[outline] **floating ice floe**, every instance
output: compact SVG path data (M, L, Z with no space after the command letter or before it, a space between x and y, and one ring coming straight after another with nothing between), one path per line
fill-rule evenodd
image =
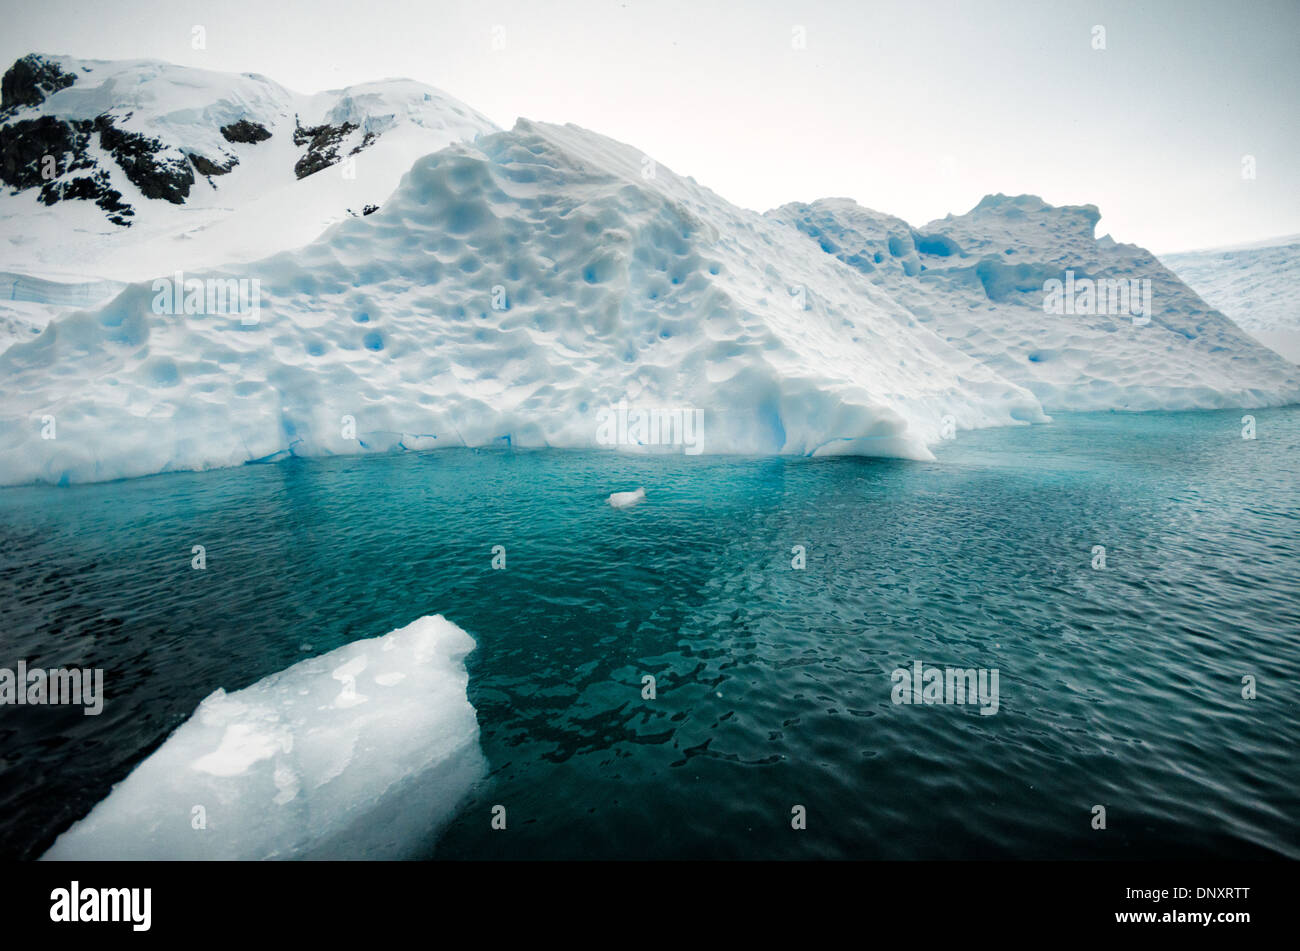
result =
M464 659L476 644L464 630L439 615L423 617L384 636L358 641L294 665L231 694L219 689L203 700L194 714L84 818L62 834L42 858L54 860L141 859L393 859L427 854L438 831L485 769L475 712L467 698Z
M617 509L628 508L638 503L644 499L646 495L644 488L639 488L633 491L617 492L611 494L608 499L608 504Z

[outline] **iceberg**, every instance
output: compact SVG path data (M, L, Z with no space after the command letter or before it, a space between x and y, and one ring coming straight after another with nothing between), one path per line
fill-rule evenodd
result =
M249 323L227 313L158 313L156 282L132 283L106 306L57 316L35 339L13 344L0 357L0 484L86 482L281 458L447 447L601 448L602 416L622 403L703 411L701 442L713 454L858 455L930 459L948 418L960 429L1047 421L1034 394L949 346L900 305L787 225L736 206L660 165L649 176L640 151L583 129L520 120L513 129L442 149L415 162L391 197L373 214L340 222L311 244L233 269L185 273L186 283L257 281L259 319Z
M842 198L783 206L767 214L798 229L822 251L852 267L950 345L994 373L1033 392L1046 412L1161 411L1277 406L1300 401L1300 372L1202 299L1148 250L1094 235L1101 214L1094 205L1053 206L1035 195L988 195L969 212L916 227ZM1088 288L1087 307L1051 308L1053 289L1077 284Z
M450 145L415 161L381 209L331 226L313 242L251 263L183 274L185 307L178 308L180 276L129 284L107 305L58 315L39 333L0 354L0 485L87 482L286 458L460 447L649 450L629 439L608 446L612 408L636 405L655 417L699 421L691 446L714 454L934 458L931 448L958 430L1048 422L1048 411L1205 409L1280 405L1300 401L1300 371L1213 310L1146 251L1093 235L1099 212L1092 206L1054 207L1033 196L989 196L968 214L916 228L838 198L761 213L739 207L624 144L587 130L520 119L513 129ZM1046 287L1072 275L1098 286L1150 288L1143 315L1046 312ZM256 300L243 316L209 306L223 287L256 287Z
M616 509L621 509L630 507L642 501L647 496L643 487L632 491L615 492L610 495L607 501L609 505Z
M46 860L226 859L396 859L424 855L471 787L487 773L475 712L466 695L468 677L463 660L475 645L470 635L440 615L421 618L384 636L357 641L294 665L233 693L218 689L201 702L196 712L82 819L62 834L42 857Z

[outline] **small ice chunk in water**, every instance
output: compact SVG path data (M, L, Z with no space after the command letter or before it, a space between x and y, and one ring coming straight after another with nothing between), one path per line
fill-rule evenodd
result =
M608 499L608 504L617 509L630 507L642 501L646 496L644 488L640 487L634 491L616 492L611 494Z
M296 664L231 694L219 689L203 700L193 715L82 819L60 836L43 859L385 859L427 855L438 832L476 781L486 774L475 711L468 699L464 658L476 645L467 633L439 615L423 617L384 636L358 641Z

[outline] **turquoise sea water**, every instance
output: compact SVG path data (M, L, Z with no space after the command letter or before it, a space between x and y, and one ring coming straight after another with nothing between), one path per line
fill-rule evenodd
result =
M33 858L110 790L215 688L237 689L310 655L441 612L475 636L469 686L491 772L438 841L435 858L1062 858L1300 857L1300 497L1300 408L1256 411L1258 439L1241 439L1241 413L1067 415L1043 426L959 433L931 463L854 459L742 459L573 452L455 451L280 463L77 487L0 489L0 665L105 667L107 702L99 718L66 708L0 708L0 856ZM894 705L891 672L914 663L999 670L999 712L982 717L975 706ZM625 512L603 504L608 493L645 485L647 501ZM492 805L507 805L507 831L490 829ZM194 544L206 546L207 570L190 569ZM507 569L492 570L492 546L506 546ZM807 829L791 829L792 806L806 807ZM806 546L806 569L791 569L792 546ZM1093 545L1106 546L1106 570L1091 568ZM1094 804L1107 807L1107 829L1092 829ZM657 678L657 699L641 699L645 674ZM1257 679L1257 698L1242 698L1245 675Z

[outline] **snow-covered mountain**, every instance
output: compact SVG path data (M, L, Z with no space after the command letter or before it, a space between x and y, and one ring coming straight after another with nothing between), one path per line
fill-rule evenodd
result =
M311 241L331 223L383 202L417 157L497 129L488 119L436 89L410 80L386 80L313 95L297 94L258 74L228 74L152 61L95 61L33 53L12 64L0 82L0 258L5 271L77 285L144 279L167 271L254 260Z
M1253 336L1293 362L1300 363L1300 234L1247 245L1165 255L1160 260L1204 299L1230 317Z
M453 446L583 447L656 442L624 426L610 439L609 412L622 404L702 421L697 448L714 453L875 455L930 458L929 447L958 429L1046 421L1044 408L1141 410L1273 405L1300 401L1300 371L1238 330L1141 249L1094 238L1095 207L1054 208L1031 196L990 196L969 214L917 227L839 199L782 207L764 215L740 208L632 148L583 129L520 120L511 131L483 134L470 112L459 141L427 149L373 214L343 217L312 242L267 256L218 267L190 265L175 237L105 252L153 269L104 305L58 315L38 337L11 345L0 358L0 484L89 481L307 455ZM301 128L363 128L370 101L355 91L311 109L227 108L201 126L257 121L273 134L262 142L207 142L206 162L233 164L215 187L244 170L275 167L281 188L226 210L201 234L227 228L232 242L248 227L247 208L328 177L331 202L339 195L333 173L293 171L313 147L292 144ZM375 155L386 140L430 131L413 124L389 129L356 156ZM1060 313L1044 312L1057 279L1069 300ZM190 210L130 193L140 209ZM59 199L53 209L72 204L105 215L93 201ZM45 92L44 106L77 86ZM33 187L8 198L36 201Z

